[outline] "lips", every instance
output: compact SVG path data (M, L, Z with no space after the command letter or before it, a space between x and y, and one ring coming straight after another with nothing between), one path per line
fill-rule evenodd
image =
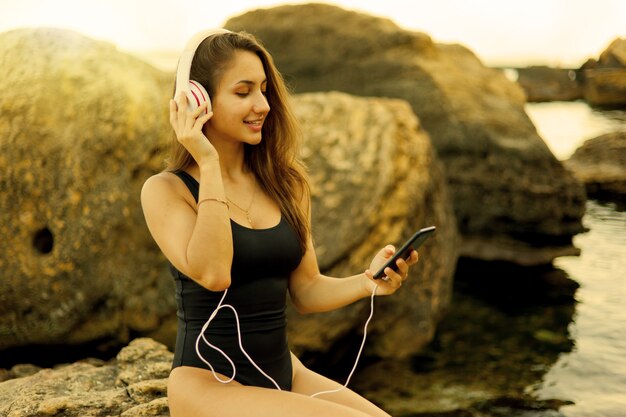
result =
M244 120L244 122L252 132L256 133L260 133L262 129L263 123L263 118L259 118L261 119L248 120Z

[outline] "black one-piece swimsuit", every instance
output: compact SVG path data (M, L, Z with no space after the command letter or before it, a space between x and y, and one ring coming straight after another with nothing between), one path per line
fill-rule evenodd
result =
M231 285L223 303L232 305L237 311L239 316L243 347L262 370L273 378L283 390L290 390L292 382L292 364L286 336L286 297L289 275L300 263L302 256L297 235L288 222L282 217L276 226L265 229L250 229L231 220L234 253L231 271ZM196 354L196 340L204 324L218 304L224 292L211 292L171 266L171 271L176 284L178 328L173 367L188 366L210 369ZM272 388L276 387L252 365L239 348L235 318L231 310L226 308L220 310L204 334L208 341L225 352L236 365L235 380L246 385ZM232 367L224 356L200 341L200 354L214 367L215 371L228 377L232 376ZM192 176L182 170L175 173L183 180L197 201L200 185Z

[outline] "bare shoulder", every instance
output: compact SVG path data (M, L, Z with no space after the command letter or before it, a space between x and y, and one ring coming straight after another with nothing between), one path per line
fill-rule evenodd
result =
M170 172L166 171L162 171L148 178L144 183L142 188L142 192L165 191L168 189L175 188L178 182L176 175Z
M193 198L181 180L174 174L167 171L163 171L148 178L144 183L141 192L141 201L145 211L146 206L159 205L176 200L183 200L189 203Z

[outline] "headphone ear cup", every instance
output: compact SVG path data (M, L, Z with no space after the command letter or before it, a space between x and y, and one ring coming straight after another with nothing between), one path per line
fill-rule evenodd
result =
M198 82L194 80L189 80L188 89L186 93L187 97L187 106L188 112L193 112L200 106L204 103L208 101L208 105L205 114L212 111L211 101L208 93L204 87Z

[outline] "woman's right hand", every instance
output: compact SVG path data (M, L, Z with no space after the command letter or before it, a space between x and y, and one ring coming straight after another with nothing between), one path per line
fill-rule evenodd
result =
M208 104L206 102L200 106L193 113L188 113L187 108L187 98L184 92L180 92L177 100L170 99L170 122L175 132L177 139L187 150L199 165L206 159L217 159L219 156L216 150L202 131L204 124L212 117L213 113L204 114Z

